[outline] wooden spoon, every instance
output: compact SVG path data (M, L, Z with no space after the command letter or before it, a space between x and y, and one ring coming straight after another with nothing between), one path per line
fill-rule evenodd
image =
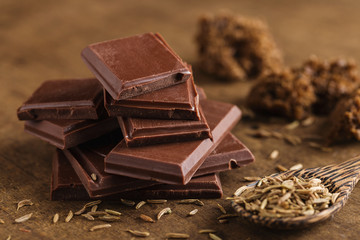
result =
M311 168L299 170L291 170L280 173L274 174L271 176L282 176L286 177L293 176L301 177L305 179L313 177L321 179L323 184L328 188L331 193L340 193L334 204L328 208L316 214L307 216L277 218L267 217L263 217L254 214L248 211L234 201L232 203L233 208L239 213L241 217L253 223L271 228L284 229L304 228L327 219L340 210L345 204L349 196L360 177L360 155L340 164L316 168ZM258 183L256 182L247 185L250 186L254 186Z

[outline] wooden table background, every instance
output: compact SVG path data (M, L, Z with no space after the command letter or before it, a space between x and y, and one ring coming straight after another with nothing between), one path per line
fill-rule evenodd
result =
M227 224L218 224L215 218L221 214L215 204L220 203L231 212L230 202L223 199L205 200L205 206L199 208L198 214L190 218L184 216L195 207L189 205L181 206L172 201L164 205L147 205L137 211L114 203L102 203L101 208L113 208L123 212L122 220L109 229L93 232L87 231L90 227L101 222L90 222L81 218L74 219L69 223L64 223L65 216L70 209L77 211L84 202L49 202L49 192L53 147L23 132L23 123L17 120L16 110L44 80L53 79L92 76L80 59L80 50L89 43L147 32L160 32L168 42L183 59L195 65L195 82L205 88L209 98L230 102L241 105L251 83L222 83L202 74L196 67L197 56L194 41L197 19L200 14L208 12L213 13L221 9L228 9L247 16L255 16L267 21L276 40L283 52L288 65L297 65L312 53L326 58L339 56L352 57L360 63L360 18L358 1L285 1L246 1L242 0L222 1L79 1L49 1L43 0L29 1L0 0L0 95L1 99L0 116L0 218L6 222L0 225L0 239L6 239L9 234L14 239L130 239L131 235L122 230L129 228L151 232L149 239L165 239L165 232L181 232L190 234L192 239L208 239L208 236L198 234L197 229L212 228L218 230L217 235L225 239L357 239L360 235L360 188L356 187L344 209L330 220L307 229L287 231L279 231L256 227L238 219L233 219ZM275 171L274 166L279 163L288 167L300 162L306 167L315 167L344 161L360 152L358 143L346 144L334 147L333 152L328 153L309 148L305 143L295 147L275 139L259 140L247 135L251 127L258 126L285 131L283 127L286 122L280 119L272 118L265 120L242 120L233 131L255 154L257 161L251 166L222 174L221 177L225 196L229 196L242 184L241 179L245 176L264 176ZM157 223L143 223L138 217L141 212L153 216L164 206L170 206L174 213L164 217ZM294 130L295 134L304 137L323 134L327 131L322 126L324 119L317 118L314 126ZM33 218L24 224L13 224L14 219L29 212L34 212ZM16 211L16 201L31 198L35 205ZM280 150L280 157L276 160L267 160L267 156L274 149ZM58 224L52 224L52 217L57 211L61 216ZM31 230L24 233L21 228Z

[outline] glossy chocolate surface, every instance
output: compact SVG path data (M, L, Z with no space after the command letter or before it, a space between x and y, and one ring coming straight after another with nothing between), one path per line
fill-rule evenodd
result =
M182 61L166 43L159 34L147 33L139 35L92 44L85 48L81 54L84 61L113 99L119 100L128 98L177 84L185 81L190 77L191 73Z
M17 111L18 118L21 120L45 120L68 119L99 119L105 112L103 100L103 90L102 86L97 79L68 79L66 80L53 80L44 82L21 107Z
M236 138L233 134L229 133L212 152L206 159L205 161L197 171L194 175L194 177L212 173L221 172L238 168L243 167L255 161L255 158L251 152L240 140Z
M158 119L177 119L200 120L199 105L199 98L194 84L193 77L190 77L189 79L182 83L144 94L134 97L122 100L114 100L109 94L105 92L105 108L110 116L117 116L141 118Z
M222 189L219 177L215 174L211 174L205 176L194 178L185 186L181 185L169 185L163 184L157 185L147 188L115 194L104 197L105 199L118 200L121 198L132 199L154 199L158 198L173 199L196 198L220 198L222 195ZM82 183L66 157L61 150L57 150L53 160L51 192L51 200L89 200L90 198Z
M234 105L226 103L209 100L203 100L201 104L203 111L212 132L213 137L213 141L208 138L203 140L162 144L132 148L128 148L124 140L119 143L105 158L105 171L109 173L147 180L153 180L170 184L186 184L205 160L208 155L212 152L225 136L238 121L241 115L240 109Z
M200 108L201 120L197 121L189 120L175 120L153 119L132 118L122 117L118 117L119 124L123 133L126 144L129 147L135 147L158 144L165 143L188 141L204 139L212 137L210 129L205 118Z
M95 198L110 195L121 192L128 191L151 186L159 183L149 181L136 179L132 178L104 173L104 157L122 138L121 132L117 131L112 134L103 137L96 140L96 145L94 142L77 147L62 151L63 152L82 182L90 197ZM96 178L95 180L90 176L95 173Z
M113 131L119 128L118 122L116 118L106 118L108 119L96 120L39 120L41 121L29 120L25 121L25 131L61 149L64 149L76 146L80 144L99 137L103 135Z

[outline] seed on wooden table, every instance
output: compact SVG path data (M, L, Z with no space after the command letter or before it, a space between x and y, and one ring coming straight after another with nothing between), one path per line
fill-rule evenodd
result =
M21 207L28 206L32 206L33 204L33 203L30 199L27 199L23 200L19 202L18 201L17 208L17 212Z
M15 220L16 223L20 223L24 222L28 220L32 217L33 213L29 213L31 214L27 214L23 216L16 219Z
M11 240L11 235L10 235L5 239L7 240Z
M282 165L280 164L279 163L276 167L277 170L283 172L283 171L287 171L288 169Z
M119 216L123 215L119 212L114 210L106 209L105 208L105 212L111 215Z
M57 213L56 213L53 218L53 222L54 224L58 222L59 218L59 214Z
M85 208L95 206L93 205L97 205L101 203L103 201L99 200L95 200L97 201L93 201L85 204L84 206Z
M98 208L98 205L94 205L93 207L92 205L90 212L96 212Z
M290 167L289 171L290 170L299 170L303 168L303 166L300 162L299 164L295 164L294 166Z
M135 209L139 209L140 208L147 203L145 201L141 201L136 205Z
M218 203L217 202L217 206L222 213L225 214L226 214L226 211L223 206Z
M19 228L20 231L27 233L31 233L32 231L29 229L23 228Z
M144 214L141 214L140 217L141 219L147 222L151 222L153 223L156 221L151 218L151 217Z
M90 216L96 217L106 215L108 215L108 213L104 211L98 211L94 212L89 212L86 214L92 215Z
M222 215L218 217L217 216L217 220L226 219L231 218L238 217L238 214L225 214L223 215Z
M195 209L191 211L188 213L188 216L192 216L196 214L198 211L198 209Z
M300 137L291 135L287 135L284 137L287 142L293 145L297 145L302 143L302 141Z
M130 206L131 207L135 205L136 203L133 201L125 199L120 199L121 203L127 206Z
M182 204L195 204L199 206L204 206L204 203L198 199L184 199L180 201L177 203Z
M91 221L94 221L95 219L92 215L88 214L84 214L80 215L87 219Z
M261 179L260 177L246 176L247 177L243 177L245 181L257 181Z
M212 233L209 233L209 237L213 240L223 240L221 238L216 235Z
M168 207L163 209L158 213L157 218L158 221L164 214L171 214L172 210L171 212L171 209Z
M147 237L151 234L149 232L145 232L134 230L127 229L129 230L126 230L132 234L132 235L140 237Z
M162 204L167 202L167 200L165 199L150 199L145 201L147 201L147 203L156 204Z
M100 216L99 219L100 220L104 221L111 222L117 221L121 219L120 217L112 215L102 215L104 216Z
M0 224L4 224L5 223L4 220L0 219Z
M309 117L305 119L301 122L302 127L303 126L309 126L313 124L315 120L313 117Z
M207 233L205 234L210 233L215 233L216 231L217 230L209 229L202 229L197 232L200 234L202 234Z
M91 232L97 230L111 227L111 225L109 224L100 224L102 225L98 225L94 226L91 228L90 229Z
M91 176L92 180L95 181L97 180L97 175L94 173L92 173Z
M224 223L228 223L228 219L219 219L218 222L222 224Z
M73 218L73 214L74 215L72 211L70 210L66 218L65 217L65 222L71 222L69 221Z
M279 151L278 150L274 150L270 153L269 157L271 160L275 160L279 155Z
M294 121L290 123L285 126L286 129L291 130L295 129L296 128L300 125L299 121Z
M187 239L191 237L187 234L181 233L166 233L166 238L169 239Z

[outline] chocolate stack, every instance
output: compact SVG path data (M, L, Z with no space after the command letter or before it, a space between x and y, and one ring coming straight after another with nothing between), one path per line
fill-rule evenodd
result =
M82 58L97 79L76 79L48 81L42 84L18 110L18 118L25 121L25 131L42 139L57 147L53 161L51 195L52 200L85 200L91 198L117 199L121 198L134 199L164 198L168 199L185 198L217 198L222 196L222 189L218 173L251 163L254 159L251 153L230 131L240 119L241 111L234 105L207 99L202 89L195 86L191 66L182 61L159 34L147 33L146 34L92 44L82 50Z

